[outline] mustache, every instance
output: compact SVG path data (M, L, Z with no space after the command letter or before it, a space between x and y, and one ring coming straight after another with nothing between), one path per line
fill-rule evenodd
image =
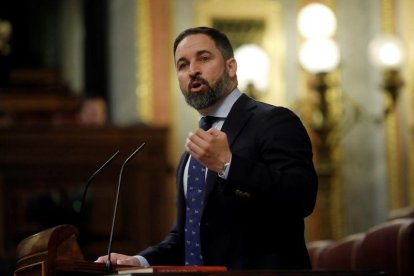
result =
M191 90L191 87L192 89L194 83L197 82L203 84L207 86L209 86L209 85L208 81L203 78L199 76L195 76L197 77L192 77L189 82L188 87L189 90Z

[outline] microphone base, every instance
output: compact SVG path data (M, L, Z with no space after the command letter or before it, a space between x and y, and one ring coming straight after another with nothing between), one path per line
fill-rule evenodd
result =
M110 274L114 272L112 263L109 258L108 261L106 263L106 274Z

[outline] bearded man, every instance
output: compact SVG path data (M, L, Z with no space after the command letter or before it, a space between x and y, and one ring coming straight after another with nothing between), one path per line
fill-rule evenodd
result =
M197 27L185 30L176 39L174 45L174 58L179 85L187 103L200 113L200 128L189 134L185 142L186 152L182 155L176 172L177 206L177 215L174 225L163 241L140 252L135 257L114 253L110 257L113 263L143 266L154 265L224 266L231 270L258 269L311 269L310 261L304 238L304 218L312 213L315 203L317 191L317 177L312 160L312 147L307 133L299 118L288 109L259 102L242 93L237 87L237 63L233 54L233 49L226 35L215 29L206 27ZM108 256L98 257L97 262L108 262Z

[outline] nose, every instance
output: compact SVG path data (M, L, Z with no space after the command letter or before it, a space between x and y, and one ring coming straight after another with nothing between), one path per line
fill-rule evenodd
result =
M193 77L197 76L201 74L201 72L200 68L196 63L192 62L189 67L189 74L192 78Z

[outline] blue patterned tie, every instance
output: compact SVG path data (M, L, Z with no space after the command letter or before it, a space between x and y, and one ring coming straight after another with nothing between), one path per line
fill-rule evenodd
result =
M190 266L203 265L203 258L201 253L200 236L200 228L201 210L203 206L203 202L205 182L205 176L206 168L193 158L190 157L190 161L188 169L187 190L186 198L187 200L186 216L185 235L185 264ZM207 117L202 117L199 123L200 128L207 130L210 128L214 120L214 117L206 116Z

